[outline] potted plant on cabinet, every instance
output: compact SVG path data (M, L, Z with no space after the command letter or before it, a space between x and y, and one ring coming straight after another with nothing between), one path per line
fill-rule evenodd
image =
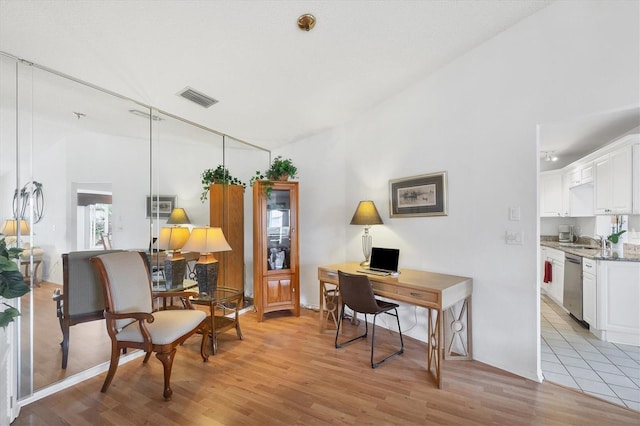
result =
M251 187L257 181L263 181L263 189L266 196L270 198L273 185L272 181L285 181L289 179L295 179L297 176L297 167L295 166L290 158L285 159L281 156L278 156L273 159L269 168L263 173L260 171L256 171L256 174L251 178L250 183Z
M30 291L18 266L12 259L17 259L23 250L22 248L7 248L5 240L3 236L0 240L0 297L7 299L16 298L22 296ZM9 323L13 322L14 318L20 315L20 311L4 302L2 303L8 308L0 313L0 327L5 328Z
M202 172L201 177L201 182L203 186L203 191L200 198L202 202L206 201L209 190L211 184L219 184L240 185L244 188L246 188L246 184L230 174L227 168L225 168L221 165L218 165L216 169L207 169Z

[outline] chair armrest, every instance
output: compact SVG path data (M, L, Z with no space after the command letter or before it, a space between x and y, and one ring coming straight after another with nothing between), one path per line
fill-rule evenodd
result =
M143 341L143 350L149 354L152 350L152 343L150 333L146 325L147 322L150 323L154 321L155 319L152 314L144 312L136 312L116 314L105 311L104 313L106 320L128 319L132 319L137 320L139 325L140 331L142 335ZM109 327L114 327L112 332L116 333L114 325Z
M197 293L192 291L179 291L175 292L153 292L152 295L154 297L170 298L171 297L185 297L187 298L192 296L197 295Z
M144 312L138 312L124 313L116 314L104 311L105 319L111 319L115 320L122 319L133 319L138 321L142 321L153 322L154 318L152 314Z
M62 300L63 296L63 295L60 289L55 289L52 296L53 301L54 301L58 302Z
M155 298L172 298L177 297L181 298L184 303L186 309L194 309L190 301L190 297L197 296L197 293L192 291L180 291L178 292L152 292L152 296Z

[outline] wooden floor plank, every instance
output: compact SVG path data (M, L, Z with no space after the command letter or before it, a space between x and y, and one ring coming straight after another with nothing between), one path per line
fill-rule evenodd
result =
M125 424L194 425L358 425L362 424L385 425L554 425L569 424L592 425L639 425L640 413L551 383L539 384L475 361L443 361L443 389L438 389L426 373L426 343L405 337L405 353L374 370L369 365L369 341L357 342L339 350L333 347L333 334L320 334L317 330L318 312L303 310L299 318L283 313L267 314L264 322L257 322L255 312L240 316L244 339L239 341L232 330L219 339L218 354L203 363L199 355L199 336L194 336L178 349L172 373L173 401L164 401L162 397L162 366L153 356L145 366L139 359L120 367L108 392L100 393L104 374L81 383L24 407L13 425L121 425ZM390 348L397 343L397 335L380 331L375 339Z

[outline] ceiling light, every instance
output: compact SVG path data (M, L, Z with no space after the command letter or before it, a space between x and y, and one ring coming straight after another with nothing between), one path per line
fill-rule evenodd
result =
M553 155L553 151L549 152L546 152L544 158L545 161L550 162L554 162L558 160L558 157Z
M314 28L316 22L316 18L313 15L309 14L302 14L298 19L297 23L300 29L307 31L309 31Z
M75 115L78 120L81 120L79 119L86 116L86 114L79 112L72 111L74 112L71 112Z

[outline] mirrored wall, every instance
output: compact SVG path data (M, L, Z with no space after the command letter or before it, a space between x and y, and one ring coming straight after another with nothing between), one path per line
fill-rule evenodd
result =
M223 208L201 198L204 189L201 183L201 172L221 165L246 184L243 208L224 213L239 217L244 225L244 277L235 278L234 286L243 286L249 299L252 295L251 253L252 245L251 189L247 183L255 171L267 169L270 159L268 151L82 82L6 55L0 55L0 222L22 217L28 225L27 231L11 237L11 243L25 249L21 263L22 272L27 276L32 291L20 299L19 308L22 314L18 322L18 394L24 399L36 391L108 361L110 352L110 344L103 321L91 321L70 327L68 368L62 369L61 332L56 311L55 293L62 290L63 276L62 253L84 250L103 250L108 243L115 249L147 251L150 255L173 207L185 208L191 223L187 227L210 225L210 208Z

